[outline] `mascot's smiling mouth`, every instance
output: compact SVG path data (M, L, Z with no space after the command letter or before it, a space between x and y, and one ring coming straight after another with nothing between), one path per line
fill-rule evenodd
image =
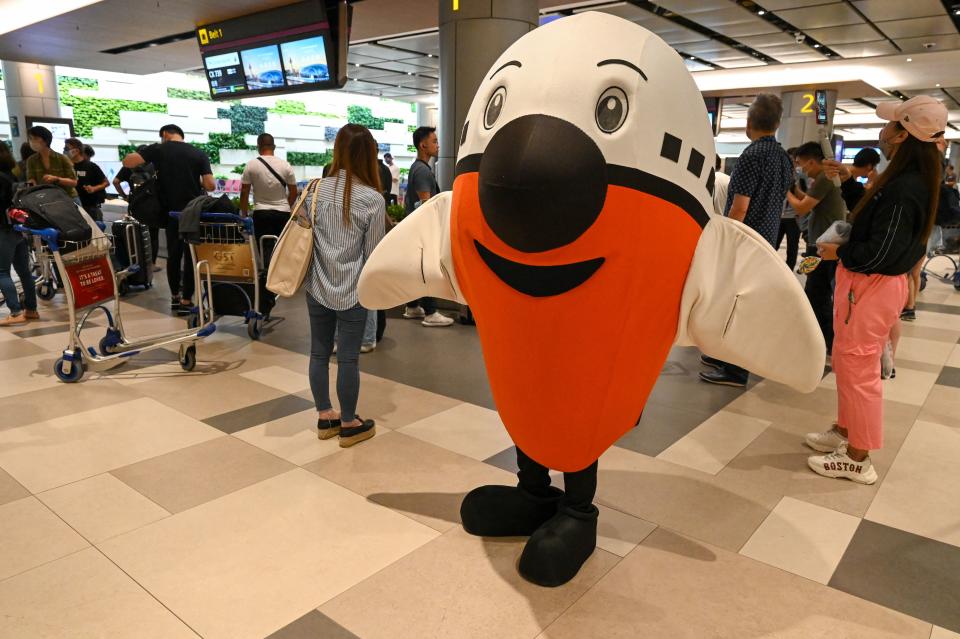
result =
M533 266L511 261L490 251L478 241L474 240L475 246L482 260L500 280L518 292L535 297L544 297L561 295L585 283L604 263L604 257L570 264L551 266Z

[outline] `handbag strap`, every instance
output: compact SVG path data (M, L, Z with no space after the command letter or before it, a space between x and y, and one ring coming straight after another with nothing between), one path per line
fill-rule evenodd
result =
M304 203L307 196L312 194L314 197L312 198L310 216L309 220L310 224L310 229L315 224L317 203L316 190L321 179L313 179L308 184L306 188L299 195L291 211L291 219L298 215Z
M267 169L278 181L282 186L287 185L285 181L275 170L268 162L266 162L262 156L256 158L259 162L263 164Z

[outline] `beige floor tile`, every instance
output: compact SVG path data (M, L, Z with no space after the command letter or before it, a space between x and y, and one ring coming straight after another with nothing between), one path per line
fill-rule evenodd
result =
M960 634L950 631L940 627L934 626L930 635L930 639L960 639Z
M138 391L195 419L201 420L248 406L274 399L283 395L281 391L246 379L233 372L223 372L213 375L200 375L191 377L188 384L179 376L153 380L148 384L137 385ZM198 352L198 356L202 359L203 355Z
M960 368L960 345L956 345L952 351L946 362L947 366Z
M322 458L342 451L337 438L320 440L317 435L317 413L313 408L237 432L233 436L297 465L304 465Z
M597 543L598 547L620 557L624 557L656 529L656 525L633 516L599 504L598 536Z
M459 511L463 496L472 489L485 484L517 485L514 474L408 436L400 432L385 431L367 442L308 465L306 469L362 495L370 501L399 511L422 523L442 532L448 530L460 522Z
M30 491L40 492L220 436L221 432L149 399L136 399L131 401L82 412L0 432L0 465Z
M772 422L721 410L657 456L659 459L684 466L710 474L717 474L747 446L769 426Z
M246 372L239 374L243 377L290 394L309 389L311 384L308 375L304 373L299 373L280 366L271 366Z
M400 431L405 434L445 448L480 461L488 458L514 445L495 411L467 403L463 403L455 407L403 427Z
M688 639L740 637L790 639L824 639L840 636L846 639L927 639L931 628L929 624L719 548L704 545L661 528L652 534L541 635L542 639L630 639L641 637Z
M0 506L0 580L4 579L43 564L78 551L90 545L82 537L34 497L28 497Z
M956 490L960 483L960 467L956 464L960 456L960 429L919 420L913 427L882 484L866 516L870 520L960 547L960 499Z
M457 406L462 402L458 400L375 376L361 373L360 411L363 416L375 419L378 425L393 429L400 428Z
M54 374L53 367L56 356L52 354L35 355L3 361L0 367L0 398L10 397L38 390L51 388L61 385Z
M519 539L492 540L473 537L457 527L322 606L319 610L364 639L396 639L434 637L454 637L464 639L496 637L500 639L529 638L554 620L615 564L618 558L602 550L597 550L573 581L559 588L541 588L525 582L516 571L516 564L525 542ZM410 590L410 584L416 584L415 592Z
M20 484L0 467L0 505L1 505L30 496L30 492Z
M0 414L4 415L0 423L0 431L45 421L135 399L142 396L136 391L129 389L108 379L97 380L92 384L86 376L80 383L62 384L25 393L14 396L0 397Z
M791 498L786 496L770 514L740 551L743 555L823 584L828 583L860 523L859 518Z
M95 544L114 536L125 533L168 516L169 512L109 474L102 474L36 495L40 500L88 540Z
M949 348L944 348L944 344L935 340L922 339L913 337L901 337L897 351L897 359L903 359L932 364L941 366L945 363L951 352Z
M5 362L6 360L32 357L45 356L48 351L35 345L27 340L14 337L14 339L10 340L0 341L0 362ZM9 329L1 329L5 331Z
M884 399L919 406L923 405L932 387L939 376L938 372L921 371L901 366L897 368L897 375L895 379L886 380L883 387ZM821 387L825 388L836 389L836 379L834 374L830 372L821 383Z
M782 494L778 487L755 481L745 481L737 477L712 476L613 446L600 459L598 487L598 502L655 524L675 530L737 552L780 499Z
M297 469L103 543L101 547L121 568L206 639L261 639L436 537L439 533L365 499L302 469Z
M270 366L280 366L295 372L307 373L309 361L309 346L307 345L302 353L297 353L270 345L260 341L251 341L245 333L235 335L225 331L218 330L215 334L203 342L198 351L201 360L225 362L230 364L232 371L237 373L250 372ZM284 324L278 324L277 330L284 330Z
M958 338L960 338L960 327L946 328L936 328L928 326L915 325L917 323L901 322L901 335L907 337L914 337L944 342L952 345L957 343Z
M953 427L960 427L960 388L935 384L919 414L919 419Z
M198 639L193 632L93 547L32 570L0 583L0 636L21 639L52 639L62 637L78 639Z
M928 311L919 311L917 314L916 324L923 327L930 327L951 330L958 330L958 325L960 325L960 318L954 314L943 313Z
M210 440L111 471L113 476L172 513L177 513L280 474L294 468L290 463L229 435Z

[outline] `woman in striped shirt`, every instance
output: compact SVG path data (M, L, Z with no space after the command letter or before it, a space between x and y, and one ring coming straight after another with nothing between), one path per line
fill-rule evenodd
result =
M369 130L362 126L349 124L341 129L336 137L330 173L304 201L305 210L313 210L313 198L317 198L313 258L306 280L307 302L311 326L310 382L318 413L318 434L321 440L340 435L340 447L348 447L372 437L375 432L375 421L356 416L360 380L358 362L367 313L358 303L357 284L364 264L385 233L385 202L381 192L377 162L377 145ZM329 391L329 362L336 336L338 358L337 389L341 412L332 409Z

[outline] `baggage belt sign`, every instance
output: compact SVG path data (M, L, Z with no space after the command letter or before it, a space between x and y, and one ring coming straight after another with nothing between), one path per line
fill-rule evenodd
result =
M114 297L114 282L109 259L106 255L95 259L65 266L71 284L74 298L75 308L79 309L108 300Z
M198 261L206 260L210 267L211 276L215 279L221 277L249 280L254 276L254 268L253 257L249 243L205 243L195 246L196 253Z

